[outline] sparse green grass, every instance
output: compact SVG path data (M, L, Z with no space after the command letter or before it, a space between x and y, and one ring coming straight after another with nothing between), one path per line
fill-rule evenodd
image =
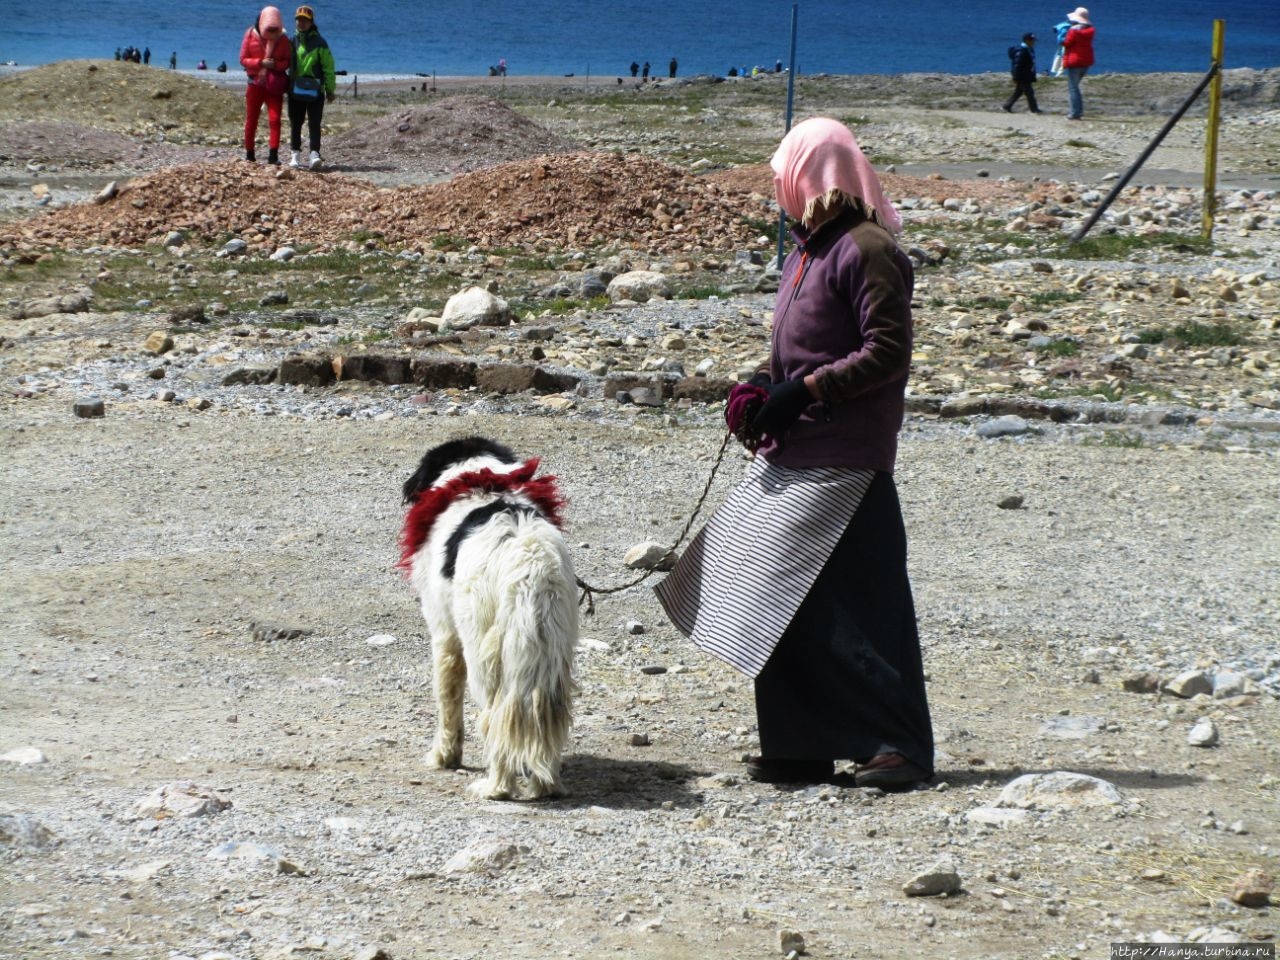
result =
M1037 348L1037 353L1051 357L1066 357L1075 356L1080 353L1080 344L1074 340L1064 339L1056 339L1043 346Z
M1036 306L1046 307L1058 304L1074 302L1083 299L1084 294L1078 291L1067 291L1051 290L1034 292L1028 296L1028 302Z
M1089 141L1074 138L1066 140L1064 145L1071 147L1089 149L1095 149L1097 145Z
M1138 251L1161 248L1175 251L1205 254L1212 252L1212 244L1200 237L1161 231L1148 234L1102 234L1086 236L1080 242L1045 251L1046 256L1081 259L1125 260Z
M1171 327L1150 328L1139 333L1140 343L1152 344L1174 343L1190 347L1236 346L1243 342L1243 338L1228 323L1205 324L1195 321L1181 323Z

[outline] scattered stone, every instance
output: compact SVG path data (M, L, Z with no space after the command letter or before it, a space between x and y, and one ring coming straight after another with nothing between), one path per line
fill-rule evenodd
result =
M937 896L947 895L959 892L962 888L962 882L954 864L949 861L940 861L917 875L903 885L902 890L907 897Z
M1228 670L1219 670L1212 678L1212 695L1214 699L1226 699L1258 692L1258 685L1244 674Z
M1130 675L1122 679L1122 689L1126 692L1145 694L1155 693L1159 691L1161 679L1158 674L1147 672L1143 672Z
M443 870L444 874L474 873L496 874L508 869L514 865L522 855L530 852L530 847L495 841L488 841L469 846L455 853L444 865Z
M981 424L977 427L977 434L985 439L1024 435L1032 431L1027 421L1017 416L1009 415L999 417Z
M806 942L804 936L798 932L784 929L779 931L779 948L784 956L797 956L804 955L806 951Z
M368 646L375 647L385 647L390 646L396 643L397 639L394 635L386 634L376 634L367 638L365 642Z
M1213 683L1204 672L1199 670L1189 670L1168 681L1164 686L1165 691L1182 698L1190 698L1199 694L1211 695L1213 691Z
M647 570L666 571L672 569L678 559L678 554L670 549L669 545L665 545L650 541L633 545L624 556L624 563L627 568L635 570Z
M149 335L143 345L143 349L150 353L157 355L162 355L170 351L174 348L174 340L169 334L163 331L155 331Z
M1039 810L1065 810L1119 806L1125 803L1124 797L1114 785L1098 778L1078 773L1056 771L1048 773L1022 775L1005 786L995 806Z
M667 673L668 669L666 666L655 664L641 666L641 673L647 675L661 675Z
M1216 726L1210 718L1204 717L1197 721L1189 733L1187 739L1188 745L1206 748L1216 746L1219 741L1219 735Z
M199 786L190 781L176 781L160 787L137 804L135 810L136 816L143 819L161 820L175 818L183 819L216 814L232 806L231 801L223 799L210 789Z
M261 642L270 642L299 639L311 635L313 631L305 628L280 626L261 623L251 622L249 626L251 635L254 640Z
M507 301L498 297L483 287L471 286L451 296L444 307L439 327L440 331L468 329L477 325L505 325L510 319L510 309Z
M1024 504L1024 497L1021 495L1010 495L1003 498L997 502L998 509L1013 510L1018 510L1022 508Z
M1238 877L1233 885L1230 897L1232 901L1242 906L1253 908L1267 907L1275 890L1275 877L1259 869L1252 869Z
M672 291L668 278L664 274L654 271L638 270L625 273L615 277L608 285L607 294L613 302L627 301L643 303L655 298L670 299Z
M39 765L47 762L46 756L40 749L33 747L23 747L10 750L0 756L0 761L20 765Z
M100 397L90 396L78 399L73 403L73 411L76 417L85 418L97 418L105 416L105 403Z
M629 739L629 745L635 747L647 747L652 745L650 737L647 733L632 733Z

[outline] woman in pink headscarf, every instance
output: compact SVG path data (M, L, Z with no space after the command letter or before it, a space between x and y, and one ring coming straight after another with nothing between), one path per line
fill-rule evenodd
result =
M820 782L833 778L835 760L854 760L857 785L904 790L933 776L933 741L906 557L904 526L893 476L912 346L912 266L895 241L902 223L850 131L836 120L818 118L799 123L783 140L772 159L777 202L794 223L795 247L784 263L775 310L770 360L749 384L737 386L729 408L742 416L742 395L756 390L762 400L745 430L760 446L748 475L698 535L657 592L673 623L699 646L754 678L761 754L747 763L750 777L764 782Z
M288 86L288 71L292 57L291 43L284 31L280 10L273 6L267 6L262 9L255 24L247 30L242 41L240 61L248 76L246 92L246 118L244 132L245 158L251 162L255 161L256 133L263 104L267 108L269 131L269 164L278 165L283 99Z

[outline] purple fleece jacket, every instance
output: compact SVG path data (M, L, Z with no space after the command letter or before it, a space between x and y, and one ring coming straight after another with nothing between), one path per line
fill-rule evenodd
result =
M912 350L911 298L914 280L912 266L889 232L850 209L808 235L796 229L797 248L785 260L774 315L769 377L776 382L814 374L824 401L812 403L779 443L771 439L758 451L771 462L786 467L845 467L892 471L904 412L904 397Z

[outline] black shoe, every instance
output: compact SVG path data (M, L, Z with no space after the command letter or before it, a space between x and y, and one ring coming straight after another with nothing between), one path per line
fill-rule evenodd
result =
M906 790L929 779L932 775L897 753L879 754L866 764L860 765L854 775L855 785L859 787L876 787L887 791Z
M834 772L834 761L828 760L753 757L747 761L747 774L753 781L765 783L823 783L832 779Z
M245 151L245 160L249 162L256 162L256 158L255 151L251 149Z
M1032 113L1037 114L1041 114L1045 111L1043 111L1039 109L1035 109L1030 111Z
M1012 108L1008 105L1002 105L1001 109L1007 113L1012 113Z
M280 164L278 149L270 149L267 163L270 165L274 165L279 166Z

